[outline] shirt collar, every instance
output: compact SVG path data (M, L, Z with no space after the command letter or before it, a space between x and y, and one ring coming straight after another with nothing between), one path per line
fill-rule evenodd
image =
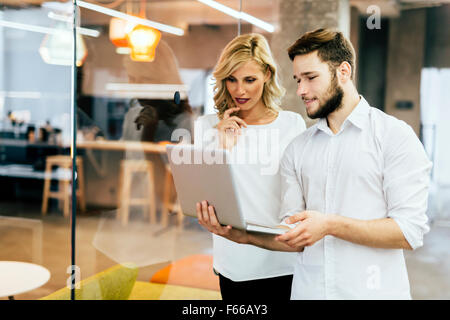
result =
M355 108L347 118L342 125L341 131L347 126L346 122L349 122L362 130L366 122L368 113L369 113L369 109L370 105L368 103L362 95L360 95L360 100ZM325 132L332 135L331 129L328 127L327 118L320 118L317 124L317 129Z
M320 118L317 123L317 129L320 130L321 130L327 133L331 132L330 128L328 127L327 120L326 118Z
M369 113L369 108L370 106L363 96L360 95L360 100L358 104L355 108L347 118L348 119L345 120L350 122L357 127L361 129L363 129L364 126L366 122L368 113Z

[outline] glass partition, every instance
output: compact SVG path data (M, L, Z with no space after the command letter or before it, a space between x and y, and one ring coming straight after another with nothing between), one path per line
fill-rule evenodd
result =
M69 275L67 270L71 264L70 257L70 194L71 174L70 143L71 135L72 41L70 24L51 17L47 8L26 5L18 0L16 6L0 6L0 195L0 266L1 272L0 299L39 299L65 286Z
M205 297L220 298L218 280L212 269L212 236L198 224L197 219L183 215L180 208L166 151L166 144L179 142L173 136L175 131L185 135L184 142L192 143L194 122L199 115L215 112L212 106L207 104L212 95L210 73L226 43L238 34L237 19L197 1L124 1L107 12L79 1L81 27L94 29L100 32L99 37L82 37L89 52L83 64L78 70L78 107L92 122L87 128L79 127L77 133L78 158L83 160L86 201L86 212L77 211L76 263L84 279L115 266L133 264L137 269L137 283L145 288L144 295L131 295L130 299L145 299L149 293L158 292L159 299L170 299L174 297L167 284L204 290ZM146 26L135 26L134 15L144 19L136 22L151 24L155 22L165 24L158 31ZM157 39L156 49L139 47L138 35L143 43L150 39ZM183 294L183 299L199 299L203 294L193 290ZM240 2L233 0L222 2L238 11ZM179 92L180 103L174 101L174 92ZM119 19L116 12L128 15Z
M98 37L82 36L88 54L78 70L78 111L89 119L87 126L81 123L77 131L78 157L83 160L85 188L86 210L77 212L76 264L80 267L82 280L117 265L134 265L137 269L137 282L144 292L159 292L156 298L165 299L173 297L167 286L155 289L159 283L219 292L218 279L212 271L212 236L197 224L197 220L181 213L165 148L166 144L179 142L171 136L179 128L190 134L186 142L192 142L194 122L200 115L216 113L212 99L212 84L211 73L224 46L238 34L254 32L263 33L272 44L275 37L285 37L280 22L281 9L286 19L295 19L288 14L287 9L297 10L304 5L305 12L314 12L311 16L305 13L302 18L321 17L322 7L293 1L254 1L220 0L214 10L209 1L89 1L90 5L78 0L80 26L98 31ZM336 10L343 10L337 19L340 25L350 25L350 5L357 8L356 1L342 1L333 5ZM361 35L359 19L353 19L351 39L356 39ZM240 20L217 9L225 6L232 12L245 11ZM188 291L182 298L191 299L202 297L198 292ZM154 22L163 23L156 32L148 27ZM131 299L145 299L150 297L132 293ZM355 16L367 18L366 7ZM179 91L181 103L174 103L174 94ZM411 276L413 287L419 276L413 272ZM362 54L367 48L361 40L359 50ZM101 5L115 11L106 11L91 4ZM142 20L132 20L133 15L150 22L149 26ZM290 73L282 82L292 81ZM126 14L119 19L114 12ZM377 49L388 52L387 46ZM410 264L414 265L414 258L409 257ZM331 16L338 15L329 8Z

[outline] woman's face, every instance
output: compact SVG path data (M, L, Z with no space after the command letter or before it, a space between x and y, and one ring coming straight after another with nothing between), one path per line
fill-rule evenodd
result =
M261 70L260 64L252 60L243 64L226 79L226 87L236 106L244 110L249 110L255 107L264 107L262 100L262 96L265 82L270 78L270 71L265 75Z

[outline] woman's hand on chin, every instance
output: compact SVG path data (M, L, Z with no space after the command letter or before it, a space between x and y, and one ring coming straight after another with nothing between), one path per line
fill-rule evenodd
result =
M222 120L216 126L219 132L220 143L221 147L226 149L230 149L236 145L238 138L241 133L241 127L247 127L246 122L240 118L236 116L231 116L231 114L240 110L241 109L236 107L234 108L229 108L224 112Z

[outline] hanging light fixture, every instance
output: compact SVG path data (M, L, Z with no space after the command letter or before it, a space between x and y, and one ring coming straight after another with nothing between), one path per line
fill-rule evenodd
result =
M73 64L72 55L73 40L71 31L68 30L64 23L56 23L55 32L46 35L43 40L40 47L39 52L43 60L48 64L63 65L69 66ZM82 66L87 56L87 49L83 38L81 34L77 31L76 39L77 43L76 58L76 63L77 67Z
M117 17L113 17L110 21L109 28L109 36L110 40L116 47L121 48L128 47L127 34L132 31L137 24L134 22ZM132 9L131 5L132 5L130 1L127 1L126 6L127 15L131 15Z
M110 19L109 30L109 37L111 42L117 47L128 47L127 34L132 31L136 24L132 22L119 18L114 17Z
M139 61L154 61L156 48L159 42L161 37L161 33L159 30L146 26L138 25L127 35L127 39L131 50L130 56L132 60Z
M138 25L133 28L133 30L127 34L127 38L128 44L131 50L130 56L132 60L139 61L145 61L149 62L154 60L155 56L155 51L161 37L161 32L154 28L147 26L142 25ZM141 6L139 15L142 19L146 18L146 0L141 0Z
M74 47L73 30L74 17L73 4L68 1L63 4L48 2L47 1L45 7L51 10L48 15L50 19L55 20L54 32L47 34L42 41L39 52L44 62L50 64L70 66L73 64ZM76 66L79 67L84 63L88 53L84 40L81 34L86 32L82 31L80 27L80 14L78 6L77 9L75 25L76 31L76 50L75 54ZM97 36L100 34L94 30L87 29L92 36Z

